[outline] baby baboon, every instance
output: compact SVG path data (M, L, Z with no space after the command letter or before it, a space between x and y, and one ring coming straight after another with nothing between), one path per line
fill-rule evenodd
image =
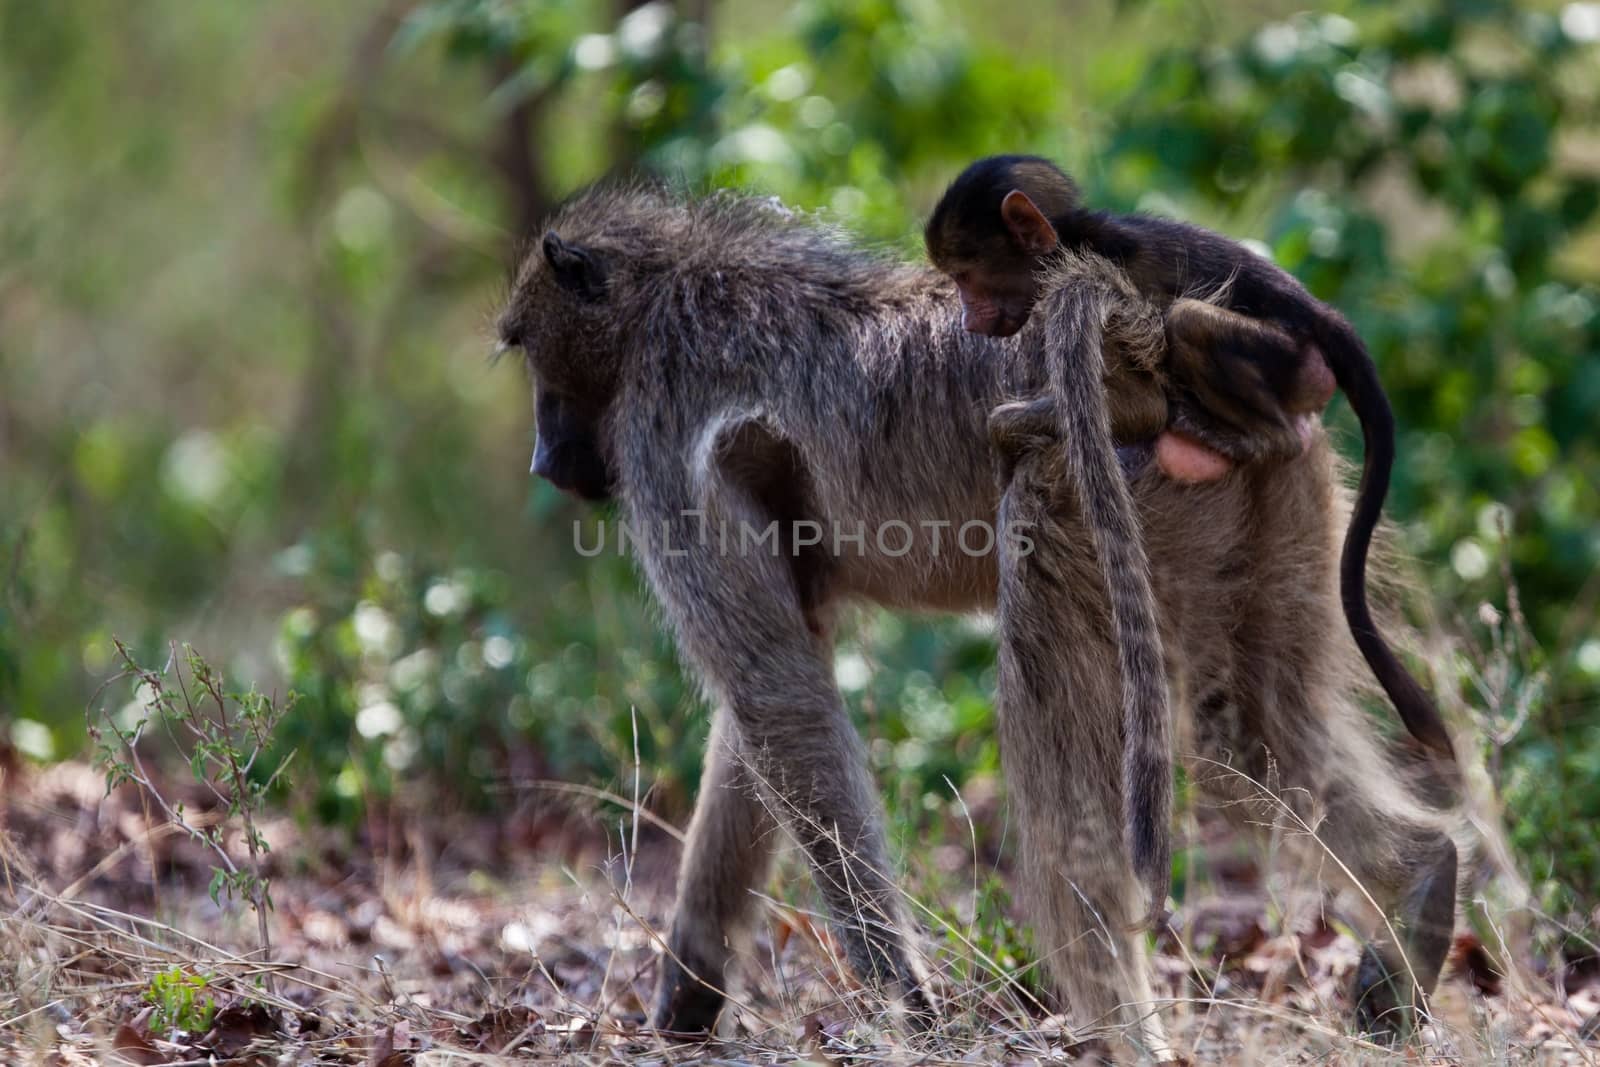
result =
M931 1012L885 847L879 804L862 747L834 682L830 639L837 609L850 600L928 611L1001 611L1001 731L1008 790L1018 816L1022 864L1042 955L1080 1021L1126 1019L1149 1048L1161 1047L1142 939L1127 930L1142 906L1122 832L1121 702L1107 603L1087 531L1073 508L1047 507L1075 485L1017 460L1063 449L989 444L989 412L1046 391L1044 337L1035 327L1004 343L961 332L950 285L935 273L867 255L841 236L736 195L684 201L649 189L599 189L580 196L556 214L552 231L521 267L499 327L504 344L522 347L532 376L546 476L572 491L602 485L619 501L641 564L680 646L718 707L652 1020L666 1030L707 1030L716 1022L730 948L766 872L773 827L781 822L803 846L852 968L924 1019ZM1334 553L1347 502L1321 434L1298 459L1203 486L1176 485L1145 465L1129 483L1145 532L1169 676L1199 756L1190 765L1200 785L1240 800L1245 775L1284 792L1389 917L1362 973L1358 1009L1369 1028L1387 1009L1405 1009L1436 980L1453 916L1455 854L1446 821L1405 792L1355 701L1355 650L1337 635ZM1126 284L1062 286L1052 292L1052 322L1111 322ZM1033 553L999 523L1003 511L1041 522ZM1389 928L1405 934L1411 966L1401 967ZM1109 355L1113 375L1154 376ZM1240 802L1226 809L1253 824L1262 812ZM1122 391L1108 391L1115 428Z
M1394 457L1394 418L1375 368L1358 335L1336 310L1314 299L1292 275L1217 233L1170 219L1093 211L1083 206L1076 184L1050 161L1028 156L995 156L971 164L948 188L927 223L925 238L931 260L957 282L968 330L1005 337L1025 324L1038 293L1040 262L1060 249L1093 251L1118 263L1141 293L1163 303L1177 302L1168 317L1178 359L1230 359L1239 375L1231 388L1202 397L1196 411L1225 424L1229 401L1239 397L1249 411L1271 410L1273 395L1304 393L1287 412L1315 410L1328 399L1325 383L1305 371L1322 363L1298 358L1298 348L1315 345L1345 392L1363 427L1367 457L1341 564L1341 593L1349 626L1359 648L1415 740L1450 764L1455 760L1450 740L1432 700L1395 656L1374 623L1366 598L1365 569L1371 538L1379 520ZM1292 440L1301 425L1285 414L1282 427ZM1199 291L1224 307L1182 299ZM1293 347L1280 344L1286 332Z

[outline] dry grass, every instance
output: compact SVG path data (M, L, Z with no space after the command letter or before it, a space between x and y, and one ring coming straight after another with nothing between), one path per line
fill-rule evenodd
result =
M820 916L807 909L803 873L790 857L775 884L800 897L769 897L751 945L731 976L733 1001L718 1041L679 1041L641 1028L669 904L676 843L623 798L528 789L496 819L430 816L394 809L366 829L373 851L350 851L341 839L274 822L273 960L255 957L254 915L211 904L204 855L125 789L104 798L101 776L83 765L12 774L3 785L5 919L0 927L0 1036L5 1063L344 1063L372 1065L568 1061L857 1062L978 1063L1075 1059L1093 1038L1118 1048L1116 1030L1068 1027L1019 980L979 888L994 866L981 844L1003 833L997 804L956 801L957 818L932 848L909 849L908 899L931 947L925 961L944 997L945 1021L932 1037L909 1040L846 974ZM1396 1052L1375 1047L1346 1031L1344 987L1359 951L1332 902L1292 871L1261 877L1205 811L1191 825L1193 876L1170 932L1157 943L1158 988L1175 1047L1195 1063L1590 1062L1599 1057L1577 1034L1600 1005L1595 987L1563 990L1519 963L1505 929L1527 926L1524 917L1487 906L1474 918L1492 952L1464 940L1417 1046ZM150 978L174 967L204 978L219 1011L205 1033L151 1033ZM1500 955L1499 976L1483 964Z

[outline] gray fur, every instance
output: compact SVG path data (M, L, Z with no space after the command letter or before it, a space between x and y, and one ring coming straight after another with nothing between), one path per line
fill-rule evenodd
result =
M590 422L625 518L671 538L639 547L639 560L683 654L719 710L705 782L682 863L681 892L653 1021L667 1028L707 1028L714 1022L730 946L766 867L767 834L776 819L801 841L856 973L925 1019L932 1008L913 955L865 754L834 683L829 636L838 606L854 599L914 610L1000 611L1000 731L1009 794L1021 827L1020 864L1042 954L1080 1023L1123 1020L1149 1051L1163 1049L1142 941L1126 932L1142 908L1123 832L1122 702L1109 603L1083 519L1058 503L1075 488L1047 431L1039 448L990 444L990 412L1047 391L1045 330L1035 323L1002 343L962 333L951 286L937 275L862 252L841 236L734 196L684 202L648 189L586 193L557 214L553 228L594 262L597 276L562 280L537 251L521 269L500 332L525 350L536 388ZM1349 500L1325 438L1300 457L1202 486L1179 486L1147 470L1131 480L1185 756L1196 784L1248 828L1292 812L1323 839L1403 932L1422 991L1435 981L1453 916L1453 818L1419 804L1395 771L1358 702L1366 675L1339 617L1335 556ZM797 515L839 527L945 521L944 551L885 552L870 536L860 551L734 554L695 538L700 523ZM950 548L960 524L1012 516L1037 522L1036 551L970 556ZM1111 278L1061 290L1079 318L1049 325L1074 330L1147 312ZM1159 376L1107 326L1106 364L1113 430L1124 397L1159 389ZM1407 1009L1411 1001L1395 980L1396 941L1380 937L1362 982L1366 1004Z
M1040 311L1051 394L1064 414L1061 430L1079 502L1108 591L1120 675L1123 716L1123 820L1131 861L1150 893L1148 923L1155 924L1166 906L1171 871L1171 731L1163 653L1144 546L1128 488L1115 454L1106 390L1103 351L1109 319L1123 345L1157 352L1163 335L1162 319L1149 304L1117 284L1124 277L1101 256L1068 254L1053 257L1041 283Z

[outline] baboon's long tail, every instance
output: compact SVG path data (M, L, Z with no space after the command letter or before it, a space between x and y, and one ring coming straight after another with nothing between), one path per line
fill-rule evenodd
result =
M1369 548L1387 494L1395 451L1395 428L1392 410L1370 357L1356 332L1340 318L1331 316L1319 323L1315 338L1340 388L1344 391L1362 426L1364 449L1363 470L1340 561L1341 602L1355 642L1413 739L1452 766L1456 760L1449 734L1432 699L1396 657L1374 621L1367 601L1365 575Z
M1070 285L1056 304L1046 332L1050 385L1062 416L1069 465L1078 484L1084 520L1091 532L1108 591L1122 681L1124 830L1134 872L1152 893L1147 921L1153 925L1163 913L1170 885L1172 783L1170 717L1162 646L1145 552L1132 498L1116 457L1103 379L1104 322L1117 296L1086 280Z

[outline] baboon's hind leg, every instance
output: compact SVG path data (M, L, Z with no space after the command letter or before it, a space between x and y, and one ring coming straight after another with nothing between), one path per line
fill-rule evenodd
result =
M776 823L760 795L729 711L719 708L714 717L699 794L679 870L677 901L651 1017L654 1028L679 1032L711 1032L723 1005L726 965L733 944L749 916L758 889L770 866Z
M1382 753L1362 710L1332 695L1316 697L1299 684L1302 669L1290 661L1280 675L1268 670L1260 692L1242 697L1220 688L1197 694L1195 741L1200 757L1194 779L1202 791L1222 802L1222 810L1242 829L1257 833L1263 825L1287 826L1290 838L1322 877L1351 883L1354 898L1362 902L1370 935L1353 983L1354 1023L1365 1034L1392 1041L1410 1033L1440 975L1453 938L1457 893L1457 850L1442 817L1420 806Z
M1426 997L1435 988L1453 940L1458 887L1458 854L1453 840L1443 830L1394 822L1389 826L1386 847L1369 852L1367 862L1354 866L1358 880L1378 885L1384 916L1363 951L1352 988L1355 1024L1361 1032L1389 1042L1405 1037L1414 1029L1418 1012L1426 1011ZM1345 835L1334 827L1329 835L1337 840Z

